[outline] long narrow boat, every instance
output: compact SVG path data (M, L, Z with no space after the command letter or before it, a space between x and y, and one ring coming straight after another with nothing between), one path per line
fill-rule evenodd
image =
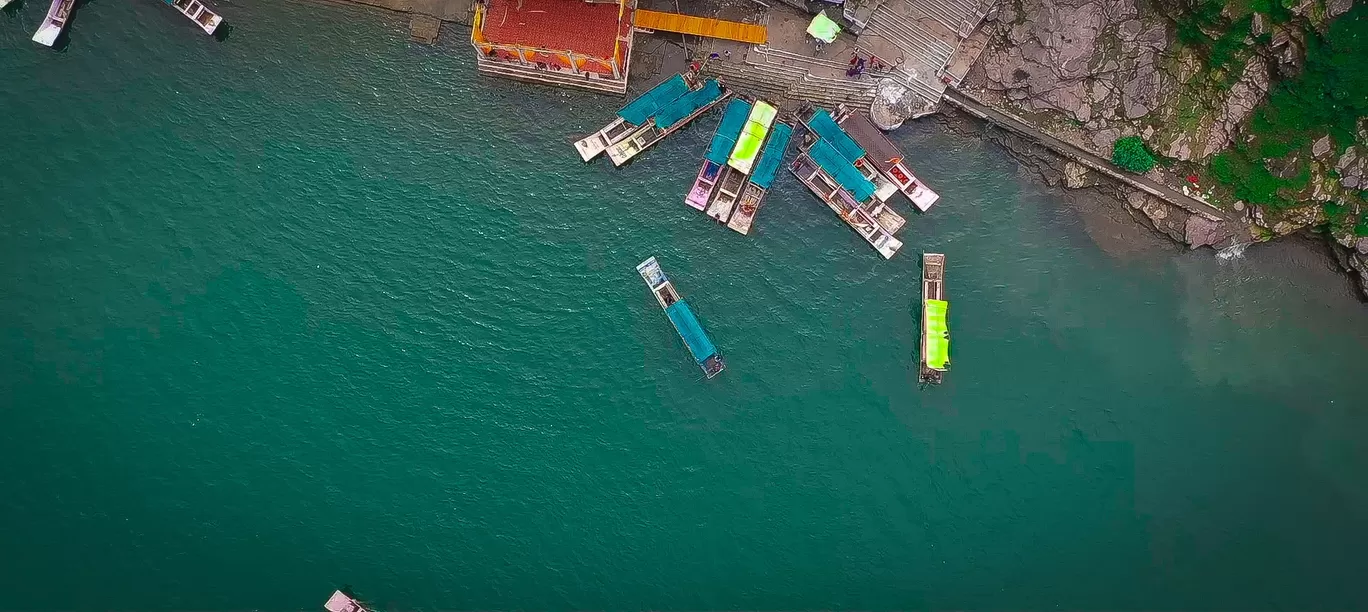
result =
M715 79L709 79L702 87L685 94L660 110L651 120L618 142L608 147L606 151L615 166L620 166L690 122L730 96L730 92L723 89Z
M866 159L880 174L884 176L916 206L920 211L925 212L938 200L939 196L918 179L906 165L902 153L882 131L870 121L866 114L855 112L844 112L838 124L862 147L866 150Z
M924 253L922 264L922 302L920 356L919 361L919 380L923 383L940 383L949 366L949 334L946 319L948 308L943 286L945 255L936 253Z
M208 34L213 35L223 21L222 17L210 9L204 4L198 0L163 0L166 4L170 5L188 18Z
M750 231L756 214L782 163L782 159L792 134L792 127L784 122L775 127L745 190L736 211L727 223L728 227L744 235Z
M750 111L751 104L744 100L737 98L728 103L707 152L704 157L704 161L693 185L685 196L685 203L689 206L701 211L705 209L712 196L715 187L719 182L730 152L733 147Z
M890 259L903 244L881 225L862 204L874 201L875 186L863 176L824 139L818 138L813 142L800 149L800 155L790 166L790 171L835 213L870 244L884 259Z
M334 592L327 602L324 605L324 610L328 612L370 612L361 602L339 590Z
M39 29L33 37L33 41L50 47L54 45L56 40L62 32L66 25L76 0L53 0L51 5Z
M727 162L729 169L720 184L719 192L706 211L709 216L721 223L727 223L732 215L736 203L749 183L749 174L761 152L770 128L778 113L776 108L766 102L757 100L728 158Z
M584 161L588 162L611 146L642 126L663 108L689 91L687 83L682 75L676 74L636 98L619 110L615 119L602 129L576 142L575 147Z
M700 325L687 303L678 293L660 268L655 257L651 257L637 266L637 271L646 283L686 344L696 362L709 379L723 371L725 365L719 353Z

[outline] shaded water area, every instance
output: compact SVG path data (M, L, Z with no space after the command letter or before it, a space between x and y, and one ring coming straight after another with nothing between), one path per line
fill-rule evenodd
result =
M409 45L401 17L323 5L244 0L220 4L234 30L224 43L207 38L158 1L85 2L61 52L28 42L45 6L28 1L0 22L0 523L0 588L6 609L314 609L341 584L382 607L435 608L1358 608L1367 607L1368 435L1368 317L1328 260L1296 243L1258 247L1231 261L1166 246L1135 227L1086 213L1023 177L999 148L920 122L897 133L911 163L944 197L930 215L910 215L904 252L886 263L785 173L747 238L719 227L681 203L718 115L710 115L625 168L580 164L569 140L608 121L615 99L477 78L459 31L437 49ZM918 392L915 382L917 253L946 252L954 365L943 386ZM632 267L656 254L728 359L728 371L707 382Z

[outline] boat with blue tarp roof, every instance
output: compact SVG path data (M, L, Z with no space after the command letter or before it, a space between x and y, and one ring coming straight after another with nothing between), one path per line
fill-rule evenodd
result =
M715 187L720 180L723 169L751 110L751 105L748 101L737 98L732 100L725 109L716 131L704 158L704 162L693 185L685 197L686 204L700 211L705 209L712 196Z
M756 166L735 213L727 223L727 227L744 235L748 233L765 195L770 188L780 166L792 134L792 126L782 122L775 126Z
M575 147L586 163L645 124L656 115L659 111L690 91L690 87L684 75L677 73L636 98L620 109L612 122L600 130L576 142Z
M725 365L715 346L705 332L687 303L678 293L661 269L656 258L652 257L637 266L637 271L652 291L658 302L684 341L695 361L709 379L723 371Z
M606 151L615 166L620 166L650 147L684 126L713 107L731 96L730 92L721 87L717 80L709 79L699 88L684 94L659 110L654 117L619 141L607 147Z

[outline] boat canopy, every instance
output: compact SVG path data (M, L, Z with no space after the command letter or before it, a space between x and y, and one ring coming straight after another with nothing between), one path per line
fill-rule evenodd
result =
M726 163L730 152L745 123L751 108L750 103L738 98L731 101L726 108L705 158L709 161L720 165Z
M698 110L716 102L723 96L723 92L716 79L708 79L702 88L684 94L659 111L655 118L655 126L659 129L668 129L686 118Z
M717 353L715 347L701 327L685 300L681 299L666 309L666 313L684 340L697 363L701 364Z
M690 90L681 75L677 74L649 90L626 105L617 113L619 117L634 125L641 125L654 116L663 108Z
M818 109L807 123L808 127L821 138L829 142L834 149L843 157L852 163L865 155L865 151L836 123L827 111Z
M872 182L865 178L853 164L841 155L824 139L820 139L808 149L808 154L819 166L859 202L864 202L874 195L876 189Z
M934 370L945 371L949 364L948 348L949 346L948 329L946 321L948 302L941 300L927 299L925 303L925 322L926 350L925 361L927 366Z
M775 127L771 136L752 175L752 183L764 189L769 189L780 165L792 133L792 128L788 125L782 123Z
M762 101L757 101L754 106L728 161L729 165L744 173L749 173L752 168L772 124L777 115L777 109Z

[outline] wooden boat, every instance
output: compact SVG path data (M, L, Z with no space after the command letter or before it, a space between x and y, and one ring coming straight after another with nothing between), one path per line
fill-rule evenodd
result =
M574 143L583 161L588 162L624 137L640 127L630 123L620 117L616 118L602 129Z
M701 211L705 209L707 203L711 200L713 192L721 177L724 166L706 159L695 181L685 199L687 205Z
M822 140L818 141L801 150L799 157L790 165L790 170L815 195L862 237L885 259L890 259L901 247L903 243L895 237L875 219L856 196L823 168L811 155L811 150L824 146ZM865 190L866 202L878 202L873 196L873 185L866 185ZM854 168L849 168L846 172L855 172ZM877 211L877 205L870 209Z
M49 47L53 46L65 27L76 0L53 0L51 6L38 30L33 37L33 41Z
M727 227L744 235L749 232L759 208L780 166L792 133L792 126L782 122L775 126L762 154L759 162L745 187L736 210L727 222Z
M920 211L926 212L940 197L919 180L907 166L901 151L887 137L864 113L854 112L838 109L839 124L866 152L865 160L897 190L902 192Z
M716 80L710 79L701 88L683 95L661 110L651 119L618 142L607 147L606 151L615 166L620 166L642 152L689 123L731 95L731 93L722 89Z
M706 209L713 196L715 189L725 174L724 169L730 170L726 164L730 154L751 110L751 104L745 100L737 98L730 101L724 111L705 156L703 164L697 177L685 198L686 205L701 211Z
M171 6L191 20L206 33L212 35L222 23L223 18L198 0L164 0L165 3Z
M715 196L706 211L708 216L723 224L727 223L732 214L735 204L749 182L748 176L740 171L728 166Z
M339 590L334 592L327 602L324 605L324 609L328 612L370 612L362 603Z
M949 303L945 300L943 284L945 255L937 253L924 253L922 260L922 297L919 369L919 381L924 384L940 383L949 366L949 336L946 318Z
M637 271L646 283L686 344L696 362L709 379L723 371L725 365L720 355L704 331L686 302L678 293L660 268L655 257L651 257L637 266Z
M630 102L619 110L613 121L598 131L576 142L575 147L584 161L588 162L611 146L640 128L663 108L690 91L688 81L681 73L666 79Z

